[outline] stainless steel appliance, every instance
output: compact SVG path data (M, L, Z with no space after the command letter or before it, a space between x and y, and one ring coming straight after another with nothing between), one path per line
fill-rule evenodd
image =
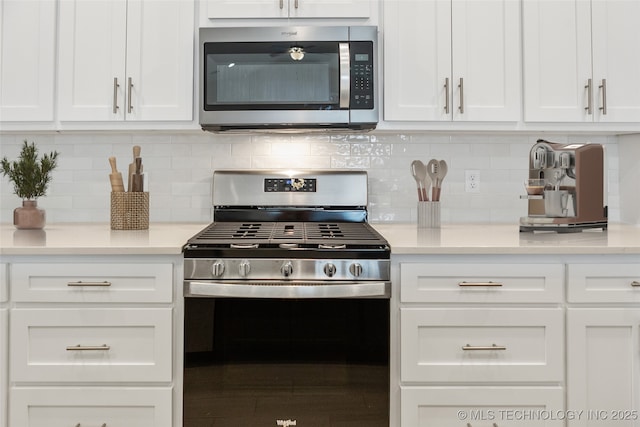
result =
M367 173L362 171L215 171L213 181L214 222L188 241L184 251L185 341L184 398L184 426L216 425L269 426L389 426L389 353L390 248L386 240L367 223Z
M340 129L369 130L375 128L378 121L377 80L377 26L346 26L340 27L318 26L296 26L292 27L209 28L200 28L200 62L199 71L200 93L200 124L204 130L215 131L235 130L312 129Z
M605 230L609 221L606 203L604 159L604 147L599 144L578 143L562 144L540 140L530 149L529 164L529 179L524 183L528 194L522 197L528 199L528 216L520 218L520 231L545 231L570 232L593 228Z

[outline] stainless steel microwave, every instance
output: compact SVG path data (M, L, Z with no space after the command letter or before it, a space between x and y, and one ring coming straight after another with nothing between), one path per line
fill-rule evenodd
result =
M371 26L296 26L292 27L209 28L200 28L200 62L199 66L200 100L199 118L202 129L210 131L287 129L338 129L373 130L378 122L377 75L377 27Z

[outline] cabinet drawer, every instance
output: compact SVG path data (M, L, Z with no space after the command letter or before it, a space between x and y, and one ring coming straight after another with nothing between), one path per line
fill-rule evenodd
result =
M435 309L401 308L401 381L406 382L462 382L495 381L509 382L524 381L559 381L563 380L564 338L563 314L561 309L453 309L449 308Z
M20 263L12 265L11 273L11 290L13 300L19 302L172 302L173 270L171 263L93 263L83 264L61 263L41 263L35 264Z
M145 309L17 309L12 311L10 318L11 380L15 382L37 381L80 382L171 381L172 329L172 310L168 308Z
M564 267L560 264L449 264L401 263L400 268L401 280L400 297L402 302L412 302L437 303L442 302L515 303L519 302L534 303L542 303L561 302L563 297Z
M601 303L640 303L640 262L635 264L568 264L568 302Z
M8 299L8 293L7 272L7 268L6 264L0 264L0 302L6 302Z
M101 426L172 427L172 390L168 388L128 388L11 388L11 408L9 425L17 427L70 427L77 426L97 427Z
M424 426L453 427L470 426L474 427L495 426L505 427L512 426L563 426L565 422L561 418L563 407L563 390L559 387L542 387L538 388L516 387L478 387L458 388L440 387L436 388L418 387L401 387L401 417L403 426Z

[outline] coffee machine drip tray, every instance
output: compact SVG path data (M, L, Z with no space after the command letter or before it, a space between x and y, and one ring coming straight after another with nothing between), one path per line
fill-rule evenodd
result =
M522 232L539 231L548 231L562 233L580 232L589 229L602 229L603 231L607 229L608 221L582 222L577 222L575 217L554 218L541 216L540 217L528 216L520 218L520 226L519 230Z

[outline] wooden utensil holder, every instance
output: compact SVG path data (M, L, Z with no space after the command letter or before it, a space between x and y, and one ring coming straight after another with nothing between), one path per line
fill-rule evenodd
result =
M111 230L144 230L149 228L149 192L111 192Z

